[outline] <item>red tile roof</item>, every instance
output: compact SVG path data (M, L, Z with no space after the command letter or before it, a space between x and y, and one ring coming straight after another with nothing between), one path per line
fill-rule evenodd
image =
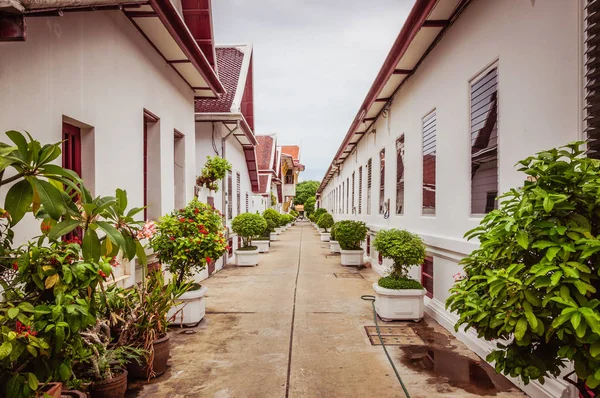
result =
M258 143L256 148L257 154L257 162L259 170L271 170L271 166L270 162L274 145L274 140L272 136L268 136L256 136Z
M266 185L268 185L269 177L267 174L260 174L259 177L259 192L260 194L264 194L269 192L269 187Z
M295 145L290 145L292 146L282 146L282 153L286 154L291 156L293 160L299 160L299 153L300 149L299 146Z
M230 112L233 101L236 93L244 55L245 54L235 48L216 48L217 62L219 78L227 92L218 99L199 99L195 101L195 112Z

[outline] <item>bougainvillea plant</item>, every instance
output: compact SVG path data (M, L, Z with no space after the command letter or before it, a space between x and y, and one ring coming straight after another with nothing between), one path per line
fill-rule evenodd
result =
M166 265L170 273L176 276L178 285L182 285L187 279L193 277L194 273L199 272L211 262L222 256L224 251L230 249L227 245L221 220L221 213L211 206L193 199L187 206L161 218L157 226L157 232L152 238L150 243L161 263Z
M199 176L198 176L196 181L198 186L203 186L215 192L219 191L217 181L222 180L227 174L227 172L231 170L232 166L230 162L218 156L207 156L207 160L204 165Z
M466 234L469 239L478 238L481 246L463 260L465 275L459 277L445 306L460 316L455 327L475 328L479 336L488 340L500 339L502 343L486 359L495 362L496 370L521 379L526 383L535 380L543 381L545 377L559 375L565 364L572 362L579 380L576 385L585 397L587 388L600 394L600 162L586 157L581 149L582 143L576 142L560 148L541 152L520 162L520 170L529 177L521 189L512 189L501 197L501 208L486 215L479 226Z

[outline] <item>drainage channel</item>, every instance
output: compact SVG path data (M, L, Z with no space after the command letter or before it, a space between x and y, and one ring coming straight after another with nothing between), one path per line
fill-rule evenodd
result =
M285 397L288 398L289 397L290 387L291 369L292 357L293 346L294 330L296 310L296 303L298 282L300 267L302 241L304 226L300 230L300 236L298 249L297 270L295 279L294 292L293 305L289 344L288 358L287 371L286 382Z

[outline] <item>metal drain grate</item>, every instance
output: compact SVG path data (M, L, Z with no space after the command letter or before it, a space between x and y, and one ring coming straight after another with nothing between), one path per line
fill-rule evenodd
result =
M347 278L364 279L360 273L335 273L333 274L337 277L335 278Z
M422 346L426 345L425 343L417 334L413 329L407 326L381 326L380 328L381 338L386 345L395 346L416 346L414 345ZM381 345L381 341L379 337L375 326L365 326L365 330L372 345Z

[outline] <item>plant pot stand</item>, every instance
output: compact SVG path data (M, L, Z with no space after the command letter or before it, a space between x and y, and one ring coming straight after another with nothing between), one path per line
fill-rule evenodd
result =
M236 250L235 252L236 258L236 262L237 266L254 266L258 265L259 259L259 248L254 250Z
M338 241L330 240L330 251L333 253L340 253L341 249Z
M186 292L179 298L180 304L172 307L169 311L167 317L171 325L176 326L182 325L183 326L192 326L196 325L204 318L206 310L205 296L208 289L205 285L199 289Z
M346 250L340 249L341 257L341 264L344 266L363 266L363 257L364 251L363 249L355 250Z
M320 235L320 240L323 242L329 242L330 240L330 233L328 232L322 232Z
M251 244L254 246L257 246L258 248L259 253L267 253L269 252L270 244L269 240L253 240Z
M385 321L406 320L410 320L417 321L423 318L424 314L424 297L427 291L424 289L389 289L380 287L376 281L372 286L376 294L375 307L377 313L381 319Z

